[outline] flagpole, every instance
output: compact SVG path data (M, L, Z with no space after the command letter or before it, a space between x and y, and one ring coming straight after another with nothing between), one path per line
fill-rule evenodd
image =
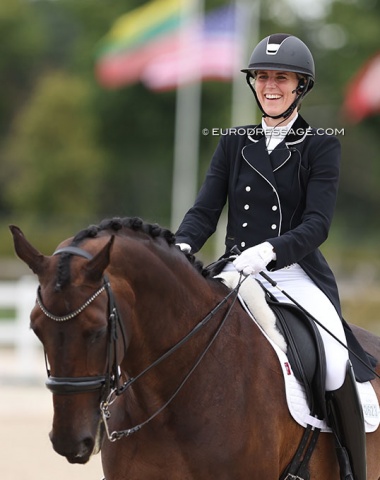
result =
M233 126L257 123L258 111L254 98L247 86L244 74L239 71L243 68L246 68L252 51L259 41L260 23L260 0L235 0L236 16L237 27L239 32L241 32L241 39L240 54L236 66L236 74L233 79L232 90L231 121Z
M176 102L174 144L174 157L171 208L171 230L176 231L184 215L193 203L197 192L198 174L198 164L200 132L201 99L202 83L200 77L201 73L199 69L197 79L188 85L181 85L181 77L178 84L176 95ZM186 35L185 22L203 18L204 0L196 0L188 1L182 0L182 7L180 41L185 50L187 40ZM186 58L182 55L180 62L186 62Z
M235 0L235 18L237 31L240 35L240 42L239 55L237 56L235 69L236 73L233 78L232 89L231 116L231 122L232 126L254 124L258 122L258 110L253 96L248 88L244 75L240 70L246 67L252 50L259 40L260 26L260 0ZM225 249L225 238L227 226L227 206L221 215L216 232L214 246L215 252L214 256L217 257L223 254ZM250 94L252 98L250 102Z

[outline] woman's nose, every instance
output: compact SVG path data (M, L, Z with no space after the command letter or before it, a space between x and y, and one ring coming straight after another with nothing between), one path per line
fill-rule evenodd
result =
M267 82L267 86L273 87L277 85L276 79L273 77L268 77Z

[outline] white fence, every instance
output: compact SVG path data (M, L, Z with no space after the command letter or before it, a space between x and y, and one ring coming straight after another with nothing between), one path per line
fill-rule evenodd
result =
M0 282L0 310L3 312L8 311L12 312L11 318L4 318L1 314L0 325L0 373L1 377L12 378L16 377L26 379L41 376L36 371L36 361L38 353L38 362L41 368L39 372L43 372L43 358L41 354L41 347L39 341L30 328L30 313L35 303L37 284L35 277L31 276L23 276L18 281L10 282Z

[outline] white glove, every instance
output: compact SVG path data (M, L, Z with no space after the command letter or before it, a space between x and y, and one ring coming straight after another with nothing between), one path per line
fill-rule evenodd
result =
M238 271L244 273L242 274L246 276L250 275L254 275L264 270L271 261L276 259L276 255L273 249L273 246L268 242L263 243L249 248L242 253L234 260L233 264Z
M191 246L189 244L183 243L177 243L176 246L180 248L180 250L184 252L185 253L191 253Z

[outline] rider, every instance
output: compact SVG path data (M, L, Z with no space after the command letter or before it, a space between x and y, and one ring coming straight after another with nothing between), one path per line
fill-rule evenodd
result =
M176 234L178 244L182 250L197 252L215 230L224 205L228 201L228 220L226 238L226 252L236 245L242 252L229 267L258 278L259 272L268 269L272 278L342 342L359 348L348 326L342 318L338 290L334 276L319 248L327 238L335 207L338 185L340 154L340 144L337 138L310 127L298 112L304 97L312 90L315 80L314 60L308 47L296 37L288 34L274 34L262 40L253 51L247 68L242 71L262 113L261 125L235 128L221 137L203 184L194 205L186 214ZM326 398L330 424L335 434L338 456L343 480L366 480L366 453L363 415L347 350L318 326L324 343L326 356ZM282 293L260 277L260 281L280 301L289 301ZM365 369L360 369L352 359L357 377L362 381L372 378Z

